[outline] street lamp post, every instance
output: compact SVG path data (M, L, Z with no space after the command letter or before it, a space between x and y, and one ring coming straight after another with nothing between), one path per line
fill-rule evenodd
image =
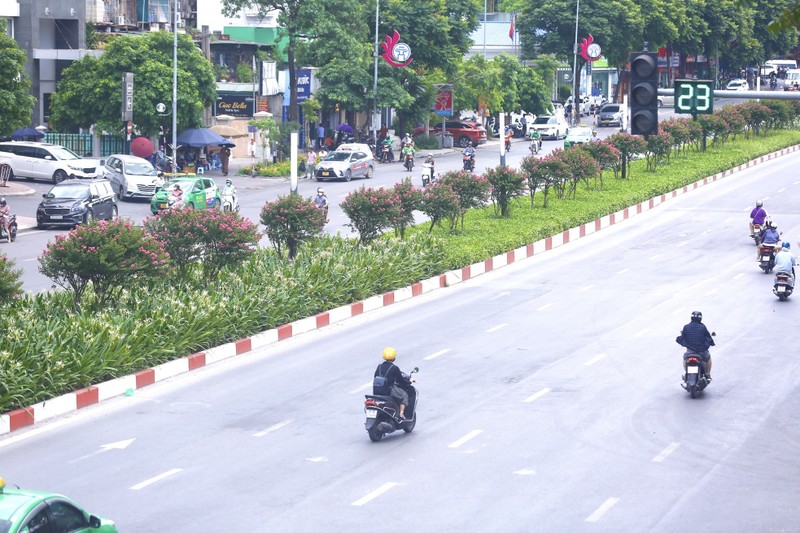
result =
M580 105L578 101L579 97L579 82L577 66L578 62L578 26L579 16L580 0L577 0L574 49L573 78L572 107L572 111L570 114L570 125L573 125L579 121L574 117L580 117Z
M378 46L379 18L379 10L380 0L376 0L375 29L374 54L374 71L373 94L373 110L372 125L373 139L377 150L377 127L378 105L377 101L378 93L378 57L379 59Z
M172 104L172 172L177 174L177 85L177 59L178 41L177 32L178 10L179 0L173 0L174 11L173 14L173 87Z

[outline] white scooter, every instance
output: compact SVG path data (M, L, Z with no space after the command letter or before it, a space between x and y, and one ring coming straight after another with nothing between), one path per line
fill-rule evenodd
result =
M426 187L432 183L436 181L436 176L434 170L434 165L426 162L422 164L422 183L423 187Z
M238 196L230 192L222 191L222 205L223 211L228 212L239 212L239 207Z

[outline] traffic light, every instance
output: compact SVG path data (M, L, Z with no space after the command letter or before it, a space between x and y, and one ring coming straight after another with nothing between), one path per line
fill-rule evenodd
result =
M630 101L631 115L630 120L631 134L640 135L658 134L658 101L657 97L658 71L657 52L632 52L630 56L631 73L630 94Z

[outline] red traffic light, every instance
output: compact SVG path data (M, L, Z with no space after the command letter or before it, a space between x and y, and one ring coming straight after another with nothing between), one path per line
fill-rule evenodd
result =
M657 72L657 60L655 56L647 53L640 53L631 59L631 74L637 78L648 78L655 75Z

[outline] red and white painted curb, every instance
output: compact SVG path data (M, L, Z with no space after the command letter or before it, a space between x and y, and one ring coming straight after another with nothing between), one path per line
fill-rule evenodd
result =
M775 152L624 209L527 245L467 266L415 283L408 287L395 290L286 324L241 340L229 343L162 364L146 370L95 385L17 410L0 416L0 436L52 418L60 416L123 394L127 391L140 389L159 381L264 347L310 331L320 329L355 316L462 282L563 245L596 232L651 209L673 198L755 165L799 150L800 144Z

